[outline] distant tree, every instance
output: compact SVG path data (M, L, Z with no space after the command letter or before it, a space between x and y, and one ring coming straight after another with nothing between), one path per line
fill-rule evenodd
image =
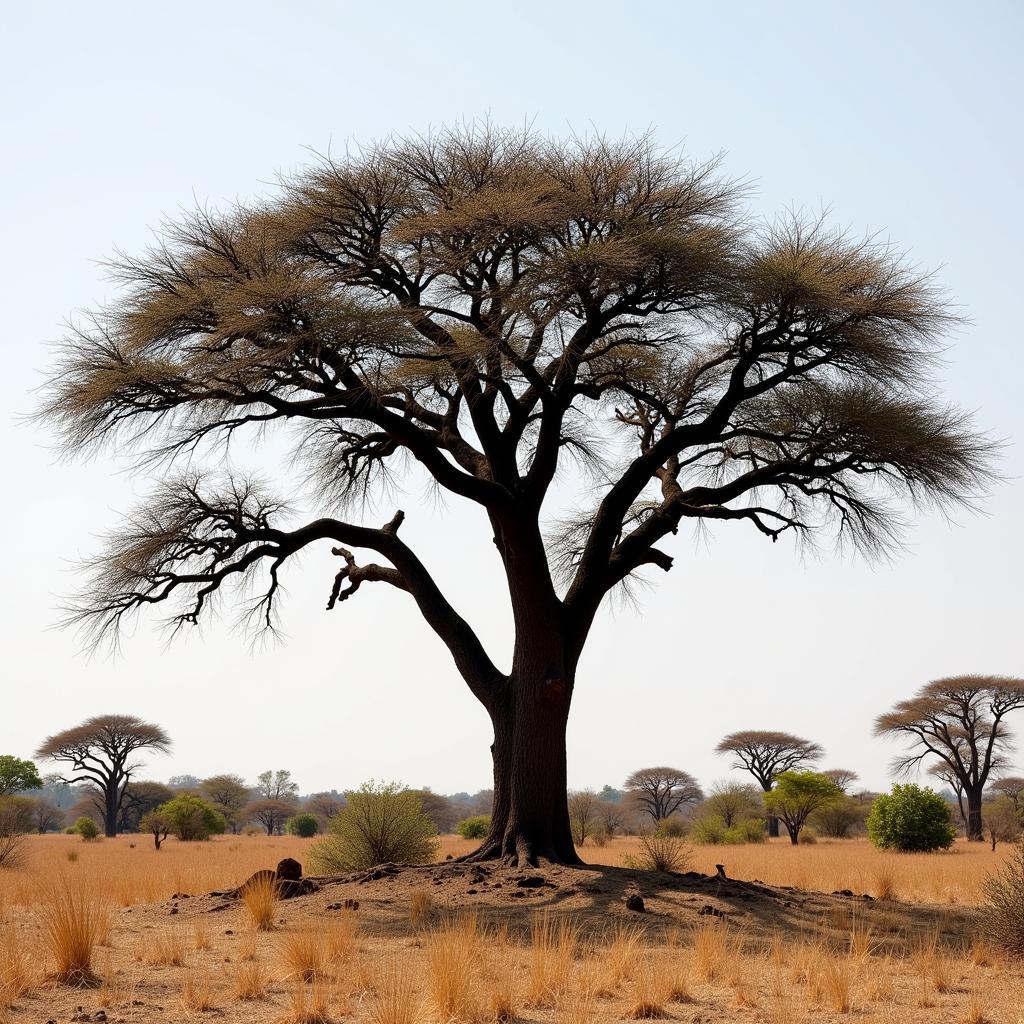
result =
M266 831L267 835L280 834L286 821L295 811L294 803L282 800L263 798L251 802L242 810L241 815L244 820L258 822Z
M875 735L908 739L912 746L911 752L896 759L893 766L897 775L916 770L924 760L932 758L944 765L959 782L966 802L966 837L972 841L984 840L982 806L985 786L992 774L1003 767L1011 738L1005 719L1012 712L1024 707L1024 679L1000 676L965 675L936 680L921 687L914 697L897 703L892 710L878 717L875 724Z
M572 792L568 796L568 805L570 820L574 841L578 846L584 844L588 836L592 833L597 822L598 800L596 793L591 788Z
M455 827L457 834L466 839L481 839L486 836L490 826L490 817L487 815L478 815L469 817L458 822Z
M320 831L326 831L328 824L345 806L345 801L341 796L333 793L320 793L312 796L305 802L304 809L315 815L318 820Z
M716 753L734 755L733 768L747 771L752 775L765 793L771 790L777 777L784 772L806 767L820 759L824 752L818 744L786 732L773 730L742 730L727 735L717 744ZM771 816L769 820L769 834L773 837L779 836L779 825L777 817Z
M704 798L700 788L693 776L683 770L662 766L636 770L625 780L624 787L655 822L659 823L686 806L697 803Z
M848 793L851 785L860 778L858 773L848 769L836 768L823 770L821 773L836 783L843 793Z
M727 830L742 820L756 819L763 817L764 809L760 791L752 785L727 782L717 782L712 787L702 809L719 817Z
M59 829L63 820L63 811L52 801L44 797L34 798L33 822L37 832L41 834Z
M299 787L292 779L290 771L286 770L269 771L269 770L257 775L256 792L266 800L287 801L293 801L298 797Z
M163 842L173 832L173 824L170 818L158 809L147 812L140 821L140 831L152 834L154 841L155 849L159 851Z
M14 795L27 790L41 788L43 784L36 767L32 761L21 759L9 754L0 755L0 798Z
M445 834L451 833L460 817L461 808L454 804L445 796L433 792L428 788L413 791L419 795L423 811L433 822L438 833Z
M952 824L950 807L942 797L931 789L912 784L895 784L890 794L880 794L874 801L866 823L869 838L876 847L904 852L928 852L948 848L955 841L956 831Z
M172 743L162 728L131 715L101 715L91 717L79 725L50 736L37 749L35 757L67 763L71 768L63 780L72 783L85 783L102 795L105 832L109 838L117 834L118 817L125 788L142 762L136 759L137 753L146 749L167 754Z
M1000 795L1007 797L1019 811L1024 811L1024 777L1016 776L1005 776L990 782L990 788Z
M79 835L86 841L91 841L96 839L100 835L100 830L94 819L86 814L77 819L72 827L73 831Z
M792 844L796 845L799 841L799 835L807 820L815 811L841 798L842 792L836 783L822 774L811 771L791 771L780 772L775 778L775 786L763 796L764 804L769 813L780 819L785 825Z
M812 814L809 823L822 835L829 838L848 838L864 824L868 811L864 804L845 793L839 799L820 808Z
M608 803L617 803L622 799L623 795L622 791L605 784L597 794L599 800Z
M172 833L181 841L205 841L212 835L224 833L227 825L223 817L211 804L195 794L184 792L180 792L157 809L170 824Z
M288 818L285 823L285 831L289 834L304 838L309 838L317 834L319 827L318 819L310 812L299 812Z
M606 837L612 838L624 829L626 817L624 810L621 804L621 794L619 800L599 800L595 809L595 814L598 822ZM610 787L604 787L602 791Z
M0 829L6 834L24 834L35 830L35 819L34 815L36 802L33 798L20 795L11 795L0 798Z
M252 792L241 777L235 774L219 774L203 780L199 783L199 790L223 816L232 832L237 832L240 826L240 816L243 809L252 799Z
M192 774L177 774L170 777L167 784L172 790L194 792L198 790L200 785L200 781L198 777Z
M963 784L958 774L944 761L939 761L928 766L927 773L948 786L957 804L960 818L966 832L968 818Z
M131 781L124 787L119 818L119 831L132 832L140 831L141 817L175 797L173 788L160 782L151 781Z
M1001 796L994 800L983 803L983 817L984 829L989 838L992 850L995 851L998 842L1010 843L1018 841L1021 837L1024 823L1018 808L1008 796Z

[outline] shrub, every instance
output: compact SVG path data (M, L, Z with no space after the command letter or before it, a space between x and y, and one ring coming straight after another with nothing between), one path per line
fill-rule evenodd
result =
M864 823L864 806L850 796L843 796L834 803L818 810L811 816L811 822L820 835L831 838L847 838L856 831L860 832Z
M726 836L727 828L722 817L716 814L703 814L692 822L689 832L689 839L694 843L700 845L717 845L726 842Z
M304 838L315 836L319 829L319 822L315 815L307 812L300 812L288 818L285 824L285 830L289 834Z
M223 833L226 828L226 821L223 815L214 808L212 804L193 794L182 793L157 808L168 824L172 833L181 841L203 841L209 839L210 835Z
M877 847L905 852L925 852L948 848L954 842L956 831L951 820L950 808L944 799L932 790L913 784L893 785L892 793L880 795L874 802L867 820L867 831L872 843Z
M685 821L678 817L670 817L661 820L658 824L657 833L662 836L666 836L676 838L683 838L687 833L687 826Z
M455 829L460 836L466 839L483 839L489 831L491 820L490 815L478 815L464 819L456 824Z
M153 834L155 850L160 850L162 843L173 830L171 819L158 808L144 815L140 820L140 831Z
M799 844L804 845L812 845L818 843L818 836L816 830L806 825L801 831L799 835Z
M636 866L644 870L664 872L680 872L688 866L690 859L690 852L686 843L679 837L656 833L650 834L640 834L640 848L635 861Z
M82 816L72 826L73 832L81 836L83 840L88 841L95 840L99 834L99 827L95 821L90 817L86 816Z
M738 819L733 825L726 829L723 840L725 844L739 845L751 843L763 843L767 840L764 820L755 818Z
M366 869L380 863L420 863L432 861L437 853L436 829L429 817L424 813L419 795L397 783L375 783L371 781L347 796L346 806L330 823L328 835L311 848L310 859L316 869L328 873Z
M1011 858L1005 862L999 871L986 878L982 884L982 891L987 911L986 928L1005 951L1017 957L1024 956L1024 843L1018 843Z

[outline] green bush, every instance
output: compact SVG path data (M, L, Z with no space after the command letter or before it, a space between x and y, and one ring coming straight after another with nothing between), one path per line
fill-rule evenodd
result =
M727 829L723 818L716 814L705 814L692 821L688 836L692 843L699 845L718 845L726 842L726 835Z
M225 818L212 804L193 794L182 793L157 808L169 825L172 833L181 841L203 841L209 839L210 835L223 833L227 826Z
M818 835L815 829L809 826L805 826L799 833L799 845L812 845L818 843Z
M83 840L90 841L96 839L100 832L99 827L95 821L90 817L86 816L81 816L74 824L72 828L75 833L81 836Z
M904 852L925 852L948 848L955 839L956 831L952 823L950 808L942 797L930 789L913 784L893 785L892 794L883 794L874 801L866 823L870 840L876 847Z
M285 824L285 829L287 833L304 838L315 836L319 829L319 824L315 815L307 812L300 812L288 818Z
M725 830L724 836L722 841L727 844L738 845L754 843L764 843L766 839L765 823L762 819L749 818L736 821L732 826Z
M466 839L483 839L487 834L490 828L491 818L489 815L479 815L464 819L456 824L455 829L460 836Z
M682 838L686 835L688 830L686 822L677 817L670 817L661 820L658 824L656 831L658 835L674 838Z
M435 825L424 812L420 795L396 783L376 783L372 781L363 785L358 791L347 794L346 806L330 823L328 835L310 849L310 860L315 869L324 873L332 873L366 869L381 863L421 863L433 861L438 851Z

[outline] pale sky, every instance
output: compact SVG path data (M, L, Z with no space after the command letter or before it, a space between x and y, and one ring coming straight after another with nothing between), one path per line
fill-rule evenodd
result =
M311 554L287 574L286 643L255 651L223 621L166 649L151 620L143 620L115 659L83 657L75 636L52 630L61 596L76 587L72 567L148 485L107 456L84 465L56 463L45 434L23 422L65 317L114 295L97 259L144 246L161 219L199 201L215 205L268 192L277 172L305 163L309 152L479 117L554 133L645 131L702 159L723 151L725 172L755 182L754 213L769 215L787 205L831 208L834 222L894 239L923 267L940 267L940 280L971 322L949 342L942 391L1008 444L1001 468L1007 479L984 503L985 515L919 519L903 556L875 567L826 549L812 560L736 524L721 524L704 545L680 534L675 569L642 595L640 608L607 609L580 666L569 735L570 786L620 785L629 771L652 763L681 766L707 784L728 773L713 747L722 734L738 728L784 728L817 740L829 751L823 766L854 768L868 787L884 788L893 746L870 737L873 717L932 677L970 672L1024 675L1021 617L1024 404L1020 398L1021 103L1024 20L1018 3L675 3L522 2L511 4L178 2L17 4L5 10L5 55L0 69L3 230L0 416L4 477L0 619L4 651L0 752L28 756L44 735L100 712L134 713L163 724L174 740L174 754L150 759L148 777L290 768L305 793L385 777L446 792L490 785L489 723L409 600L389 588L369 586L330 615L323 610L336 565L328 553ZM509 619L493 547L477 512L454 502L439 510L417 488L400 500L408 515L403 531L504 664ZM252 465L273 467L274 447L252 454Z

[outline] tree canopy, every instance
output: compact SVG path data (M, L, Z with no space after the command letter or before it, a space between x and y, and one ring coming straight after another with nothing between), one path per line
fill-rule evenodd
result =
M6 754L0 756L0 798L9 796L22 791L41 788L43 784L35 764L31 761Z

